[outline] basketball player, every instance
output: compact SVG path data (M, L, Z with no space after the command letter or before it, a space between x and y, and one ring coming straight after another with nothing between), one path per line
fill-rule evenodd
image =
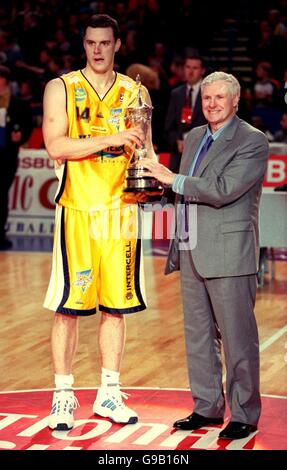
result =
M135 147L141 145L144 139L143 132L138 128L126 129L124 117L126 108L134 102L138 94L138 87L134 80L113 70L115 53L121 46L117 21L107 15L93 15L87 23L84 33L84 45L87 61L84 69L68 73L49 82L46 87L44 99L44 119L43 130L46 147L51 159L55 160L59 183L56 199L56 217L52 272L44 306L55 311L51 342L55 376L55 389L49 423L50 429L63 430L71 429L74 424L73 410L78 403L73 391L72 364L76 349L78 334L78 317L96 314L96 303L101 313L99 332L99 344L102 366L101 385L93 406L93 413L108 418L118 423L136 423L138 419L137 413L126 405L123 400L126 396L120 389L119 370L125 342L125 315L144 310L146 306L143 279L140 242L136 234L137 224L136 197L132 195L127 201L123 194L125 174ZM115 221L118 217L123 225L133 219L133 231L126 236L114 234ZM149 152L155 159L149 130L147 146ZM148 92L143 88L145 101L150 102Z

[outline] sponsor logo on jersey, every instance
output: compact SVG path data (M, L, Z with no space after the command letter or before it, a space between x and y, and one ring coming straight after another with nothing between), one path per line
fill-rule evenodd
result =
M76 273L76 279L73 283L72 285L76 286L81 288L82 292L85 292L90 286L92 282L94 277L92 274L92 269L87 269L89 270L85 270L77 272Z
M120 120L122 113L122 108L114 108L110 110L111 117L112 118L108 119L108 123L109 123L113 124L117 126L117 130L119 131L118 125L119 127Z
M70 84L77 83L80 81L79 77L77 75L73 75L69 77L67 77L67 79Z
M127 158L130 158L125 153L124 145L117 147L109 147L103 150L96 153L97 156L109 158L113 158L121 156L123 156Z
M113 118L117 117L121 117L120 116L123 110L121 109L123 108L112 108L110 111L110 113Z
M75 91L75 96L76 102L78 102L82 101L86 98L87 94L85 90L82 88L76 88Z
M134 86L133 83L126 80L120 80L119 82L119 86L121 86L126 89L130 89Z
M108 120L107 122L115 125L118 126L120 121L120 117L118 116L114 117L113 117L109 119Z
M107 133L107 129L104 127L98 126L94 126L94 125L90 127L90 129L92 132L101 133Z

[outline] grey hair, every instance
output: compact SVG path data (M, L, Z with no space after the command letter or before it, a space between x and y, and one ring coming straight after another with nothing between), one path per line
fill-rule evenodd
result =
M219 71L217 71L210 74L204 78L201 84L201 91L203 92L204 87L213 83L220 80L225 81L228 86L231 95L234 96L240 95L240 88L241 88L238 80L231 74L225 72Z

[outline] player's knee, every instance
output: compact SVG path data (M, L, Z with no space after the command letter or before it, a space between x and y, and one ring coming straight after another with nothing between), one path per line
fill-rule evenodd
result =
M56 313L55 316L54 322L58 324L75 325L76 325L78 318L77 316L73 315L66 314L62 313Z
M112 314L105 312L101 312L102 316L102 321L108 321L113 322L115 323L120 322L124 320L124 315L122 314Z

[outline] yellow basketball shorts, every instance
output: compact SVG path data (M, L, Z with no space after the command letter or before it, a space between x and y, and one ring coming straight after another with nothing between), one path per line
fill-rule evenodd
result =
M120 210L100 211L92 213L80 211L58 205L56 209L54 242L51 278L44 303L44 307L60 313L84 316L96 313L97 303L100 311L114 314L128 314L146 309L141 240L137 238L139 219L139 215L131 207ZM126 230L118 229L124 225Z

